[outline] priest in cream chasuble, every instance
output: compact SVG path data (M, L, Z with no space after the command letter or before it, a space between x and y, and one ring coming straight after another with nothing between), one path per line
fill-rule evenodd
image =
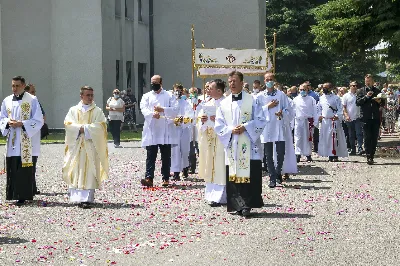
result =
M212 99L204 104L199 114L198 125L197 123L200 149L199 156L199 177L205 180L206 184L205 193L205 198L212 207L216 207L227 202L226 195L226 177L225 154L224 147L214 131L216 110L224 99L225 82L220 79L217 79L209 84L209 88Z
M6 196L6 200L18 200L17 205L25 204L25 200L32 200L35 192L34 180L34 176L37 158L40 153L40 130L44 123L43 117L39 103L36 97L24 91L25 85L25 81L22 77L18 76L13 78L12 83L12 88L13 94L5 98L2 102L0 120L0 129L3 135L7 137L6 152L6 164L5 169L7 173Z
M64 162L62 171L64 181L69 185L70 201L72 202L79 203L79 207L86 208L90 208L94 200L94 195L95 189L99 188L104 180L108 178L109 169L107 139L107 134L106 119L102 111L93 101L93 88L86 86L81 88L81 101L78 105L71 107L64 121L66 133L66 144Z
M251 208L259 208L263 206L261 194L262 190L262 177L261 162L263 155L261 146L260 137L266 123L261 106L256 99L246 92L242 91L243 83L243 74L237 71L235 71L229 74L228 83L232 93L222 101L220 107L217 109L214 129L224 147L225 153L225 161L227 172L226 176L227 208L228 211L236 211L238 215L249 216Z

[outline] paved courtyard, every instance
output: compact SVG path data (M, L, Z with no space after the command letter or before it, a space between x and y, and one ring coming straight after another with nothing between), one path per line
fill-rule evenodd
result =
M110 146L110 177L96 193L96 204L94 209L84 210L69 203L66 192L67 188L61 178L64 144L42 145L42 154L38 163L38 185L42 193L32 203L20 208L5 201L5 175L0 175L0 265L204 265L399 265L400 253L400 199L399 158L377 158L375 166L367 166L365 158L354 156L348 161L329 163L325 159L315 158L314 163L301 162L299 174L286 183L285 188L268 189L266 177L263 183L264 208L258 209L251 219L245 219L227 213L224 207L211 208L204 201L203 182L197 182L194 175L187 181L178 182L169 188L142 189L138 180L144 176L145 154L137 142L124 143L124 149L115 149ZM157 167L156 185L160 185L159 160ZM0 154L4 154L4 147L0 147Z

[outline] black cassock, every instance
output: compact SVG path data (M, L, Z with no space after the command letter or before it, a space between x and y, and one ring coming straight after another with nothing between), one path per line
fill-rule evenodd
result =
M262 165L261 160L250 160L250 183L236 183L229 180L229 166L226 166L226 176L227 208L227 212L237 211L241 211L247 208L260 208L264 206L262 198Z
M37 156L32 157L33 166L27 167L22 167L21 156L14 156L10 157L6 157L6 170L7 174L6 195L6 200L32 200L36 189L35 174L36 170Z

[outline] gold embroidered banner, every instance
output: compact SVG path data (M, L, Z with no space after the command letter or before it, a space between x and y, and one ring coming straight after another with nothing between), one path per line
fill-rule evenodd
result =
M214 49L204 48L195 48L195 64L197 68L205 67L226 68L230 67L239 68L253 68L268 67L268 61L265 49L232 49L218 48Z
M267 55L266 51L261 49L228 49L218 48L214 49L196 48L195 53L195 68L197 68L197 76L203 78L225 76L233 71L239 71L248 76L257 76L265 74L265 72L270 71L273 67L271 59Z

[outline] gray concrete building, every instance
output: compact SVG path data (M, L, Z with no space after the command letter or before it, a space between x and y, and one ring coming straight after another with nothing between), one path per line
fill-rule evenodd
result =
M95 90L95 98L97 105L103 108L114 87L124 89L131 87L139 102L140 96L149 90L150 76L155 73L162 75L165 89L170 89L175 82L181 82L187 87L191 87L191 24L195 25L196 40L199 46L203 40L207 47L244 48L264 48L263 39L265 27L265 1L261 0L204 0L200 1L196 0L0 0L0 82L2 86L0 93L2 99L11 93L11 78L16 75L22 75L30 82L36 85L37 95L47 114L47 122L51 128L62 128L65 115L70 107L79 101L79 88L84 85L91 85ZM143 120L137 107L137 119L140 124ZM196 78L196 86L201 87L202 81Z

